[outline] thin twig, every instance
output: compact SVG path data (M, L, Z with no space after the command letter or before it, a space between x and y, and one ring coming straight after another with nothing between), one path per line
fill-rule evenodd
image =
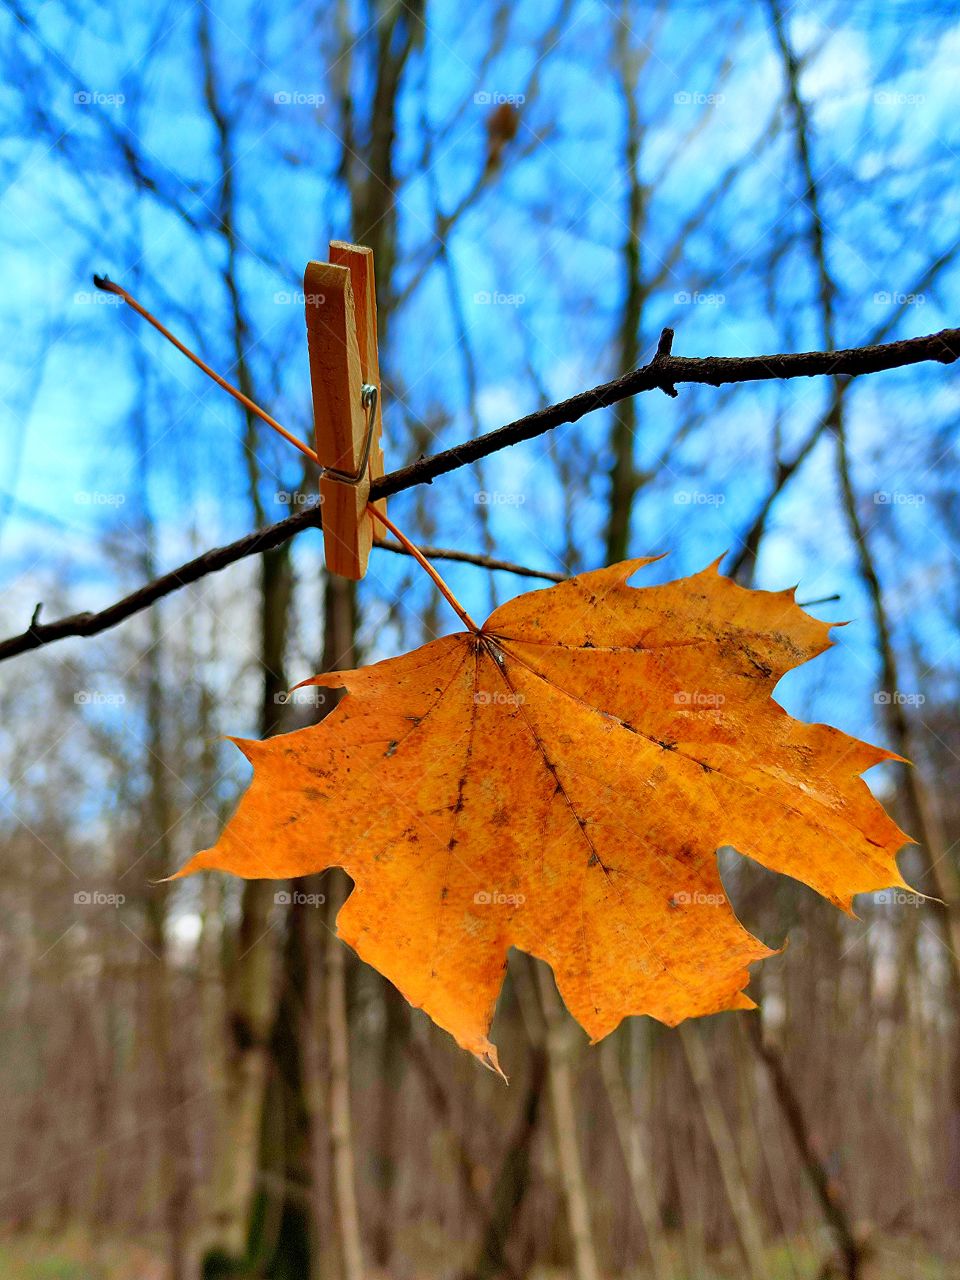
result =
M96 288L119 297L145 319L182 353L216 383L249 411L257 416L318 466L319 461L316 453L257 405L246 395L227 381L191 350L143 306L126 290L105 276L93 275L93 281Z
M562 424L574 422L586 414L642 392L666 389L678 383L710 385L831 375L857 376L929 361L949 364L960 358L960 329L946 329L934 334L880 345L834 351L727 358L721 357L692 358L657 355L650 363L621 377L534 412L506 426L398 470L372 482L370 500L387 497L477 461L508 446L532 439Z
M466 552L456 549L418 545L419 549L425 557L431 560L441 560L464 563L494 571L504 571L519 576L559 583L565 581L570 575L566 573L537 569L481 554ZM374 540L374 547L400 554L409 555L407 549L399 543L386 540Z
M451 449L433 455L372 481L370 501L407 490L515 444L532 438L645 390L665 389L678 382L718 386L727 383L829 375L855 376L930 361L948 364L960 358L960 329L947 329L934 334L879 345L835 351L738 358L711 357L695 359L658 354L649 364ZM322 528L321 507L311 507L224 546L210 551L151 582L99 613L82 613L33 627L0 643L0 661L70 636L98 634L179 589L248 556L269 550L308 528Z
M89 637L110 629L165 597L241 559L270 550L307 528L320 528L319 508L311 507L305 510L318 518L306 522L303 511L224 546L204 553L176 569L148 583L102 610L71 615L46 624L38 623L39 604L27 631L0 643L0 661L71 636ZM429 559L473 564L492 571L503 571L553 582L562 582L569 575L536 569L455 549L424 546L421 550ZM404 555L409 554L399 543L376 541L374 547Z

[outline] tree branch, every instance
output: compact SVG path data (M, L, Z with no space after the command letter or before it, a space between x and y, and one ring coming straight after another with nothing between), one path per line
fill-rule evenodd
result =
M934 334L878 345L834 351L732 358L715 357L689 358L669 354L673 333L665 330L651 362L616 379L539 410L509 424L372 481L369 500L391 496L482 459L502 449L535 437L639 393L658 389L671 396L677 383L712 385L830 375L857 376L934 360L947 365L960 358L960 329L946 329ZM0 662L70 636L90 636L110 628L173 592L244 558L276 547L307 528L322 528L321 506L308 506L304 510L224 546L209 551L149 583L100 612L75 614L49 623L34 621L27 630L0 643ZM467 553L430 548L424 552L433 558L455 560L556 581L554 575Z
M558 583L565 581L570 575L566 573L539 570L526 566L484 555L453 549L423 546L418 543L418 548L427 559L465 563L495 571L509 572L518 576L528 577ZM401 554L408 555L407 549L400 544L389 540L380 540L373 543L376 548Z
M589 412L609 406L635 394L657 389L667 392L677 383L714 385L828 375L855 376L930 361L952 363L960 357L960 329L947 329L935 334L880 345L834 351L727 358L719 357L691 358L660 354L640 368L554 405L546 407L501 428L405 467L373 482L370 500L389 496L476 461L511 445L534 438L562 424L573 422Z

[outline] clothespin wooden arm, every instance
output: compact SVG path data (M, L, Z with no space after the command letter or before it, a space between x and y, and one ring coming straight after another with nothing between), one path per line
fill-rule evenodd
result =
M350 269L353 291L362 383L375 388L377 393L376 414L371 442L369 472L371 481L384 475L384 457L382 443L382 395L379 365L377 311L373 252L370 248L341 241L330 241L330 262ZM386 515L386 499L380 499L374 505Z
M322 474L320 482L326 564L330 571L355 580L364 577L373 535L373 521L366 509L371 479L384 474L373 258L371 249L335 241L330 243L330 263L309 262L303 278L316 437L316 452L321 465L343 475ZM355 483L344 480L358 472L369 438L369 459L365 472ZM375 400L365 393L364 387L376 389Z

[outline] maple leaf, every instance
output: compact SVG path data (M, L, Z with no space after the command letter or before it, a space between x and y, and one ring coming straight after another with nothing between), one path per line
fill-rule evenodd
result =
M304 682L349 691L320 724L260 742L233 739L254 766L254 779L216 846L196 855L179 874L215 867L246 877L287 878L341 865L356 883L338 918L338 934L465 1048L497 1066L488 1033L511 945L550 964L566 1006L595 1041L631 1014L648 1014L671 1026L690 1016L755 1007L745 993L749 964L773 953L742 927L725 897L715 851L724 845L805 883L848 912L856 893L903 885L894 856L907 839L861 780L863 770L896 756L827 726L794 720L770 696L781 675L830 647L829 625L808 616L786 592L748 591L720 575L716 564L684 580L637 589L626 580L650 560L629 560L511 600L477 630L448 635L401 657Z

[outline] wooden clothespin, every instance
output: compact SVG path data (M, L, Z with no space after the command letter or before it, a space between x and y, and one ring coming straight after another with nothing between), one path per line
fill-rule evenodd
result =
M303 280L314 412L317 457L326 470L320 481L326 566L329 571L358 581L364 576L373 537L373 521L366 509L371 481L384 474L375 284L372 249L339 241L330 241L330 262L308 262ZM376 507L385 513L384 499Z

